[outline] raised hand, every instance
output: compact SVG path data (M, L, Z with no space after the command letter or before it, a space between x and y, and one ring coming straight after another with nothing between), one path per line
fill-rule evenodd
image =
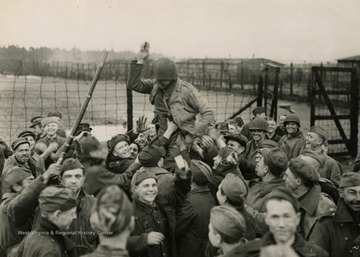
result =
M141 133L147 130L146 126L147 118L143 116L141 116L136 122L136 133Z

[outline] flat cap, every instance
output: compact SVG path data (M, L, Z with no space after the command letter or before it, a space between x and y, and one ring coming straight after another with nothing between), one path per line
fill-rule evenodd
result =
M217 206L211 209L210 219L210 223L217 231L226 236L234 240L240 239L245 236L246 228L246 223L245 219L241 213L237 211L234 207L223 205Z
M140 164L145 167L155 167L163 156L165 156L166 152L164 148L165 147L159 147L155 145L149 145L145 147L139 152L138 157Z
M190 168L190 172L191 170L193 177L193 181L194 179L195 183L201 186L206 185L212 180L212 169L205 163L199 160L191 160Z
M13 150L16 150L19 146L23 144L27 144L30 145L27 139L23 137L19 137L21 138L18 138L14 141L13 141L11 145Z
M8 186L18 183L31 176L33 175L28 171L18 166L14 166L5 174L4 179L4 183Z
M81 169L84 170L84 168L82 164L76 159L72 158L67 158L63 163L61 167L61 171L60 175L62 175L65 171L77 169Z
M320 176L318 172L307 162L298 158L294 158L290 160L288 167L296 177L300 178L305 184L308 183L313 183L317 182L320 178Z
M153 172L146 170L141 170L134 174L134 178L133 176L135 186L139 185L140 183L146 179L152 178L156 180L157 182L157 177Z
M233 140L239 143L241 146L246 147L247 143L248 143L248 139L243 135L225 135L224 138L226 141L231 140Z
M309 131L310 132L311 132L315 133L319 135L324 139L322 140L327 140L328 138L328 132L323 128L319 126L312 126Z
M355 187L360 185L360 173L356 172L345 172L340 179L340 183L339 187L341 188L350 187Z
M36 137L36 135L34 131L32 130L25 130L21 131L18 135L18 138L23 137L31 136L32 137L35 139Z
M48 186L40 193L39 200L39 205L40 209L49 212L53 212L58 210L63 211L67 211L75 207L77 202L76 197L72 190L68 188L53 186Z
M278 199L287 201L291 203L294 208L296 212L298 212L300 207L300 204L298 200L292 193L288 188L281 186L272 191L272 192L268 194L266 202L267 202L272 199Z
M323 153L319 153L311 149L304 149L303 153L302 154L303 156L307 156L312 158L316 160L320 165L321 166L325 163L326 159L326 155Z
M255 117L257 114L265 113L266 112L264 107L257 107L253 109L252 112Z
M41 123L42 127L44 127L49 124L51 123L55 123L58 124L58 122L56 118L54 117L49 117L42 119Z
M277 147L271 149L267 148L261 149L259 151L263 156L265 165L268 166L269 170L273 175L277 177L281 177L285 171L289 162L287 157L284 151ZM268 149L270 150L266 151L264 151Z
M39 124L41 124L41 122L44 117L40 116L36 116L32 118L31 121L32 125L31 123L30 128L32 128Z
M62 118L62 114L60 112L56 111L51 111L53 112L48 112L47 117L57 117Z
M230 173L228 173L222 181L221 184L221 188L224 193L229 200L233 203L235 204L239 204L243 203L246 196L248 192L248 187L245 181L240 176Z

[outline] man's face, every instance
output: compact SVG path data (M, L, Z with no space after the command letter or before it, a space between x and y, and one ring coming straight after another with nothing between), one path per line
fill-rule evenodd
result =
M209 223L208 228L209 228L209 232L208 234L209 240L212 246L217 247L219 248L220 244L219 245L220 241L219 243L220 240L218 239L220 239L218 234L216 234L214 229L211 223Z
M35 133L40 134L42 133L43 129L41 125L42 124L38 124L33 127L35 131Z
M276 122L273 120L269 120L267 121L269 126L268 127L268 133L273 133L275 131L276 127Z
M295 191L298 187L300 184L299 178L296 178L292 171L288 168L287 168L285 172L284 177L286 187L287 187L293 191Z
M279 119L279 123L280 127L284 127L284 122L286 118L286 116L284 115L280 115Z
M251 131L254 141L258 142L259 141L264 140L265 136L265 134L266 132L262 130L251 130Z
M147 127L148 131L148 135L150 136L154 136L156 135L156 131L155 124L149 124Z
M138 196L140 201L147 204L151 205L154 201L158 193L158 188L156 180L153 178L150 178L143 180L139 185L135 187L135 191Z
M266 119L267 118L265 113L260 113L256 115L255 118L259 118L258 117Z
M30 157L30 145L25 143L24 143L20 145L19 145L14 152L14 154L16 158L19 162L24 163L28 161Z
M164 89L168 87L173 81L174 80L157 80L157 82L160 88Z
M128 143L126 141L122 141L118 143L117 143L113 151L113 155L116 156L123 158L130 158L131 156L130 148Z
M68 170L64 172L63 173L61 177L61 184L65 187L69 188L75 193L79 192L84 182L85 178L83 174L83 169L79 168L78 169Z
M305 148L316 148L316 147L321 145L322 141L318 134L313 132L308 132L306 137L305 138Z
M27 139L30 145L30 151L32 151L34 147L36 142L34 138L31 136L26 136L25 138Z
M139 133L139 134L135 141L138 143L141 149L145 147L147 143L147 141L146 134L144 133Z
M137 157L139 150L137 145L133 143L128 147L130 147L131 157L131 158L135 159Z
M77 218L76 211L76 207L75 207L71 209L70 210L57 212L55 216L51 218L53 220L51 220L60 230L65 231L63 230L68 230L73 220Z
M218 187L218 191L217 189L216 196L218 201L220 205L224 204L226 199L226 196L222 194L221 189L221 185L222 187L221 182L219 186Z
M229 139L227 143L227 147L228 147L234 150L237 154L242 154L240 153L244 152L245 148L238 142L234 140L230 139Z
M297 132L299 127L297 123L293 122L287 122L285 126L286 128L287 133L289 134L293 134Z
M340 195L343 199L346 205L352 210L356 212L360 212L360 186L357 186L353 187L346 187L342 189L341 188Z
M56 133L58 129L58 124L54 122L52 123L47 124L44 128L45 133L49 136L54 136Z
M260 177L264 177L266 174L268 170L268 167L265 165L263 155L259 154L257 154L256 157L257 157L256 160L257 164L256 165L255 172L256 170L256 175Z
M231 124L227 125L229 126L229 133L233 135L235 135L237 131L237 127Z
M292 239L296 233L297 227L300 221L300 213L296 213L295 209L289 201L277 199L270 199L266 204L266 210L265 221L269 228L269 229L277 243L285 243Z

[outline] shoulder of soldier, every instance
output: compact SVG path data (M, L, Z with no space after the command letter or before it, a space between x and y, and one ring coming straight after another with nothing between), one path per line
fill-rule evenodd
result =
M193 90L198 91L197 88L190 83L186 81L179 79L179 81L181 85L182 89Z
M316 218L316 221L319 223L325 223L323 222L327 223L332 221L335 215L335 211L331 211L323 213Z

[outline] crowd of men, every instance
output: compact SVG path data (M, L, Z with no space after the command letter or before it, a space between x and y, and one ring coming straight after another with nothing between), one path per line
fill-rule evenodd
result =
M215 122L215 114L193 86L178 77L175 63L165 57L154 64L154 79L142 79L141 73L149 53L142 50L138 59L132 62L127 85L129 89L149 95L154 108L155 117L148 125L146 118L139 118L134 129L124 134L113 135L106 143L106 148L93 136L90 124L80 123L69 151L65 152L66 133L61 127L61 112L49 112L47 117L34 117L29 128L24 128L10 146L0 140L1 197L0 214L0 256L129 256L149 257L282 256L360 256L360 172L348 170L328 155L328 131L318 126L311 127L306 135L301 131L301 120L295 114L281 115L278 123L267 115L263 107L253 108L253 119L245 125L240 116L225 122Z

